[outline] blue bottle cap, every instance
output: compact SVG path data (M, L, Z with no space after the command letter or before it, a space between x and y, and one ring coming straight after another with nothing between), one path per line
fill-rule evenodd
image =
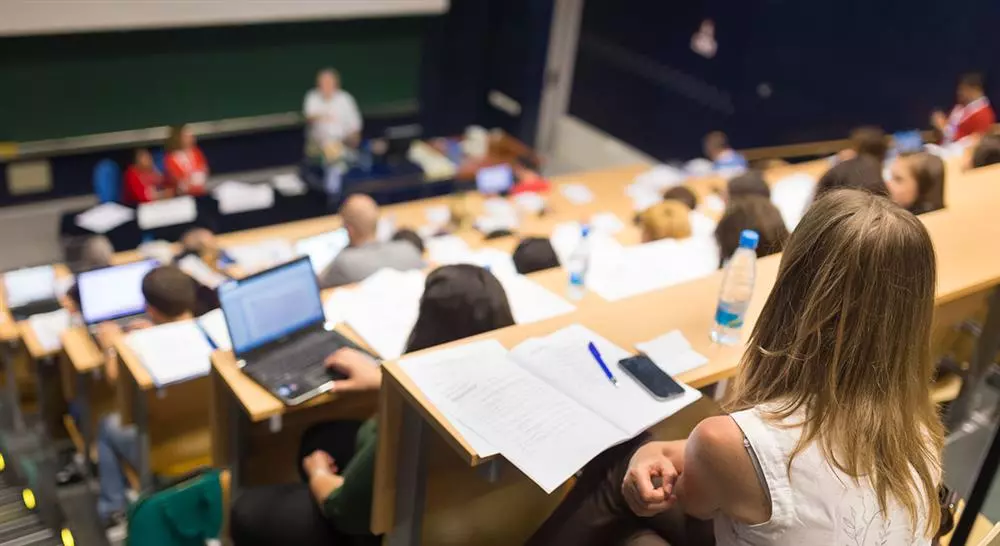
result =
M586 224L583 224L581 228L581 236L585 238L589 236L590 232L590 226Z
M747 248L752 250L756 249L759 243L759 234L753 230L743 230L740 235L740 239L739 244L740 248Z

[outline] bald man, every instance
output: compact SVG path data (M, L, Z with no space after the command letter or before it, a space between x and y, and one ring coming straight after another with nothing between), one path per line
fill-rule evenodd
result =
M319 276L321 288L328 288L362 281L381 268L391 268L403 271L413 269L419 269L424 266L420 252L410 243L403 241L378 241L376 235L379 216L378 206L373 199L366 195L357 194L349 196L342 206L340 212L350 243Z

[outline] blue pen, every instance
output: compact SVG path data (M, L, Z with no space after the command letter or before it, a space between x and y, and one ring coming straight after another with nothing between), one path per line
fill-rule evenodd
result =
M588 349L605 374L609 381L616 387L618 387L618 383L616 378L606 364L597 348L593 342L589 342L588 345Z

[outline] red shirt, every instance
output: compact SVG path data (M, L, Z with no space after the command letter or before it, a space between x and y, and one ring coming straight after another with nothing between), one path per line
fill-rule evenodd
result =
M125 204L136 204L149 202L155 200L156 196L156 191L163 185L163 176L157 169L146 170L133 165L128 167L125 173L122 200Z
M167 173L167 184L176 189L177 195L186 195L201 196L206 194L205 184L208 171L207 161L199 148L195 147L188 150L180 150L169 153L164 161Z
M985 96L964 105L956 105L949 117L949 126L946 132L946 140L953 142L960 140L965 137L976 134L980 135L988 133L991 128L996 122L996 116L989 101Z

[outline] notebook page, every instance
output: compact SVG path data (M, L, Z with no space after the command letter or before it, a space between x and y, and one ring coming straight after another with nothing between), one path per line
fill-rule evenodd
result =
M497 273L497 277L503 287L508 299L514 319L517 324L525 324L539 321L571 312L576 309L573 305L525 276L516 274L505 274Z
M351 302L344 316L345 321L382 359L395 359L402 355L410 333L417 319L420 299L424 289L424 274L419 271L400 272L392 269L381 269L360 284L354 292Z
M108 202L96 206L76 216L74 221L77 226L95 233L102 234L106 233L127 222L132 221L135 217L135 211L118 203Z
M225 350L232 350L231 340L223 311L220 309L216 309L207 313L196 319L198 324L211 341L218 349Z
M125 341L148 372L156 386L160 387L206 375L209 371L212 348L194 321L181 321L136 331L127 335Z
M61 309L47 313L33 315L27 319L40 346L47 352L52 352L61 349L62 345L61 340L61 336L64 331L69 328L71 319L69 311L65 309Z
M656 400L617 364L622 359L628 357L630 353L581 325L571 325L545 337L530 339L511 350L510 357L524 369L575 400L621 430L625 437L629 438L654 425L701 397L697 390L686 388L687 394L665 402ZM618 387L611 383L589 351L588 345L591 341L595 344L608 367L618 380Z
M494 340L469 344L452 350L436 351L421 357L403 360L400 365L428 397L449 419L455 418L498 450L508 460L549 494L603 450L626 439L626 435L565 395L508 360L501 345Z

